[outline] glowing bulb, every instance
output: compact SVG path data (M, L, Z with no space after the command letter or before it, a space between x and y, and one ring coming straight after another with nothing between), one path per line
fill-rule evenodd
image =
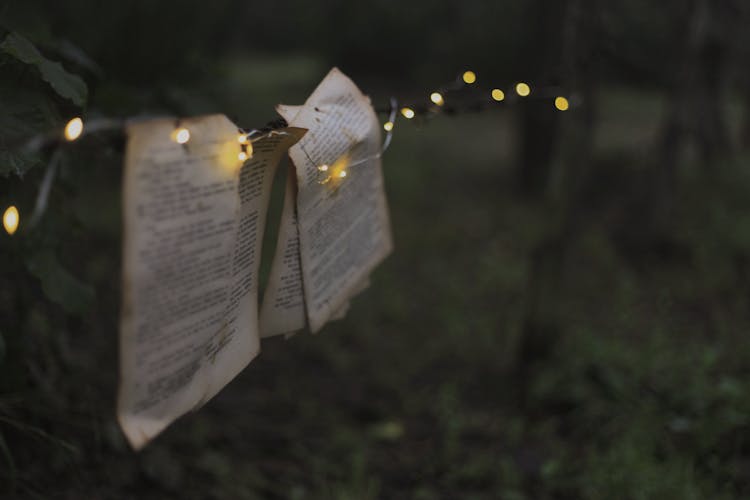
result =
M394 126L393 122L392 122L389 121L384 123L383 127L385 131L389 132L393 130Z
M6 231L9 235L13 235L16 231L18 227L19 223L19 212L15 206L9 206L5 211L3 217L3 225Z
M182 127L175 130L172 135L173 140L179 144L183 144L187 143L190 139L190 131L186 128Z
M241 151L238 155L238 159L243 162L248 159L248 155L243 151Z
M569 102L565 97L559 96L557 98L556 96L554 103L556 108L561 111L567 111L569 108Z
M527 84L523 82L518 82L515 88L516 92L519 96L524 97L528 96L531 92L530 86Z
M343 170L339 172L339 176L340 178L344 178L348 175L347 174L346 170Z
M463 80L466 84L472 84L476 82L476 74L472 71L465 71L462 76Z
M444 103L444 99L442 95L438 92L433 92L430 96L430 100L435 104L441 107Z
M505 92L499 89L492 89L492 98L498 102L502 101L505 97Z
M319 171L324 172L328 171L329 167L327 164L323 164L318 167L318 169Z
M411 109L411 108L405 107L401 109L401 113L405 118L410 119L414 118L415 114L414 110Z
M238 134L237 139L238 143L243 144L248 144L249 140L248 139L248 135L246 134Z
M70 120L66 125L64 131L64 136L67 141L73 141L79 138L83 131L83 123L81 118L77 117Z

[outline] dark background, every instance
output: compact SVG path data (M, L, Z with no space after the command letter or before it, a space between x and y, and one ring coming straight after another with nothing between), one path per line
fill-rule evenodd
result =
M0 497L7 498L278 498L309 499L738 498L750 495L750 313L750 98L749 5L741 0L491 1L253 2L229 0L198 1L48 2L26 0L0 4L0 41L16 31L82 81L0 49L0 208L17 205L22 223L15 236L0 235ZM16 146L33 135L59 129L73 116L191 115L221 111L242 126L255 127L275 118L275 103L301 104L333 64L349 75L381 107L391 97L423 104L431 91L471 68L479 82L455 96L471 103L498 86L511 98L514 81L529 81L534 99L486 102L484 111L399 122L384 163L396 248L342 321L328 325L321 334L265 340L262 354L206 407L179 420L140 453L130 451L114 419L120 282L122 141L103 133L65 146L46 212L35 226L28 224L51 153L22 154ZM541 88L552 88L571 99L570 111L557 112ZM279 181L269 217L273 228L279 209ZM263 256L271 255L272 230Z

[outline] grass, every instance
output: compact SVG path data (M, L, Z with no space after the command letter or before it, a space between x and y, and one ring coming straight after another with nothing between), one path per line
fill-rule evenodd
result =
M601 184L601 200L590 206L585 227L569 241L559 268L541 275L532 273L531 254L555 229L556 207L520 198L511 185L514 132L513 111L439 120L416 128L402 124L384 161L397 250L373 276L371 288L356 299L345 320L328 325L321 334L265 341L260 357L203 409L178 421L139 455L129 451L114 421L119 239L99 213L95 221L98 231L82 274L98 293L91 314L72 319L48 303L25 303L15 322L27 356L17 396L0 394L0 487L12 498L270 498L363 500L381 498L448 499L532 498L639 499L739 498L750 492L750 412L747 327L748 183L740 169L728 164L711 184L689 178L681 180L674 216L664 235L680 249L665 256L652 248L622 245L622 230L639 234L639 222L628 219L629 185ZM632 162L643 162L642 154L626 152L647 146L654 136L639 123L656 119L656 107L632 111L639 101L654 103L656 97L619 91L605 97L594 165L632 173ZM524 335L532 284L544 290L536 319L546 326L534 345ZM73 234L73 247L81 250L89 237L84 230ZM634 144L628 129L642 134ZM604 160L624 154L615 164Z

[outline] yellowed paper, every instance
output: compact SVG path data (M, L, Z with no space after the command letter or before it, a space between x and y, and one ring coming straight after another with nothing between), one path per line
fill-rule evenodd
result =
M304 329L307 324L302 276L299 238L297 226L296 197L297 199L296 172L293 164L287 179L276 249L267 286L264 293L260 316L260 329L262 338L283 334L288 336ZM278 113L290 123L304 107L279 104L276 108ZM339 320L345 317L350 305L348 300L331 316L330 320ZM369 277L365 277L353 290L352 296L357 295L369 287Z
M260 316L260 327L261 337L268 337L281 334L289 334L304 329L306 322L299 244L297 229L296 198L296 176L291 165L287 176L284 199L276 248L267 285L263 297Z
M286 118L291 125L309 129L308 134L288 152L296 168L298 188L297 207L303 284L308 321L311 331L316 332L329 320L345 309L349 299L366 284L369 274L392 251L392 240L380 160L380 125L368 98L335 67L327 76L293 118ZM327 180L318 167L325 164L331 167L327 172L333 177Z
M284 129L254 143L254 156L244 164L240 161L237 127L221 114L184 120L179 125L189 130L190 140L182 145L173 140L175 120L156 120L129 125L124 180L123 308L121 318L121 377L117 417L132 447L139 449L178 417L204 404L244 368L260 350L257 317L257 279L261 240L274 168L288 147L305 133L299 129Z

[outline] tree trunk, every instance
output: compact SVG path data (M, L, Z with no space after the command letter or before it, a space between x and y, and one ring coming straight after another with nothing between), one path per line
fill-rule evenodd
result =
M564 28L566 23L561 22L571 0L562 0L550 3L539 0L533 3L529 24L534 32L529 38L532 42L522 66L522 74L528 81L532 88L532 98L520 101L520 147L516 178L522 193L531 196L540 196L548 185L559 128L559 118L553 107L553 97L540 100L534 94L536 85L548 85L556 75L561 64Z

